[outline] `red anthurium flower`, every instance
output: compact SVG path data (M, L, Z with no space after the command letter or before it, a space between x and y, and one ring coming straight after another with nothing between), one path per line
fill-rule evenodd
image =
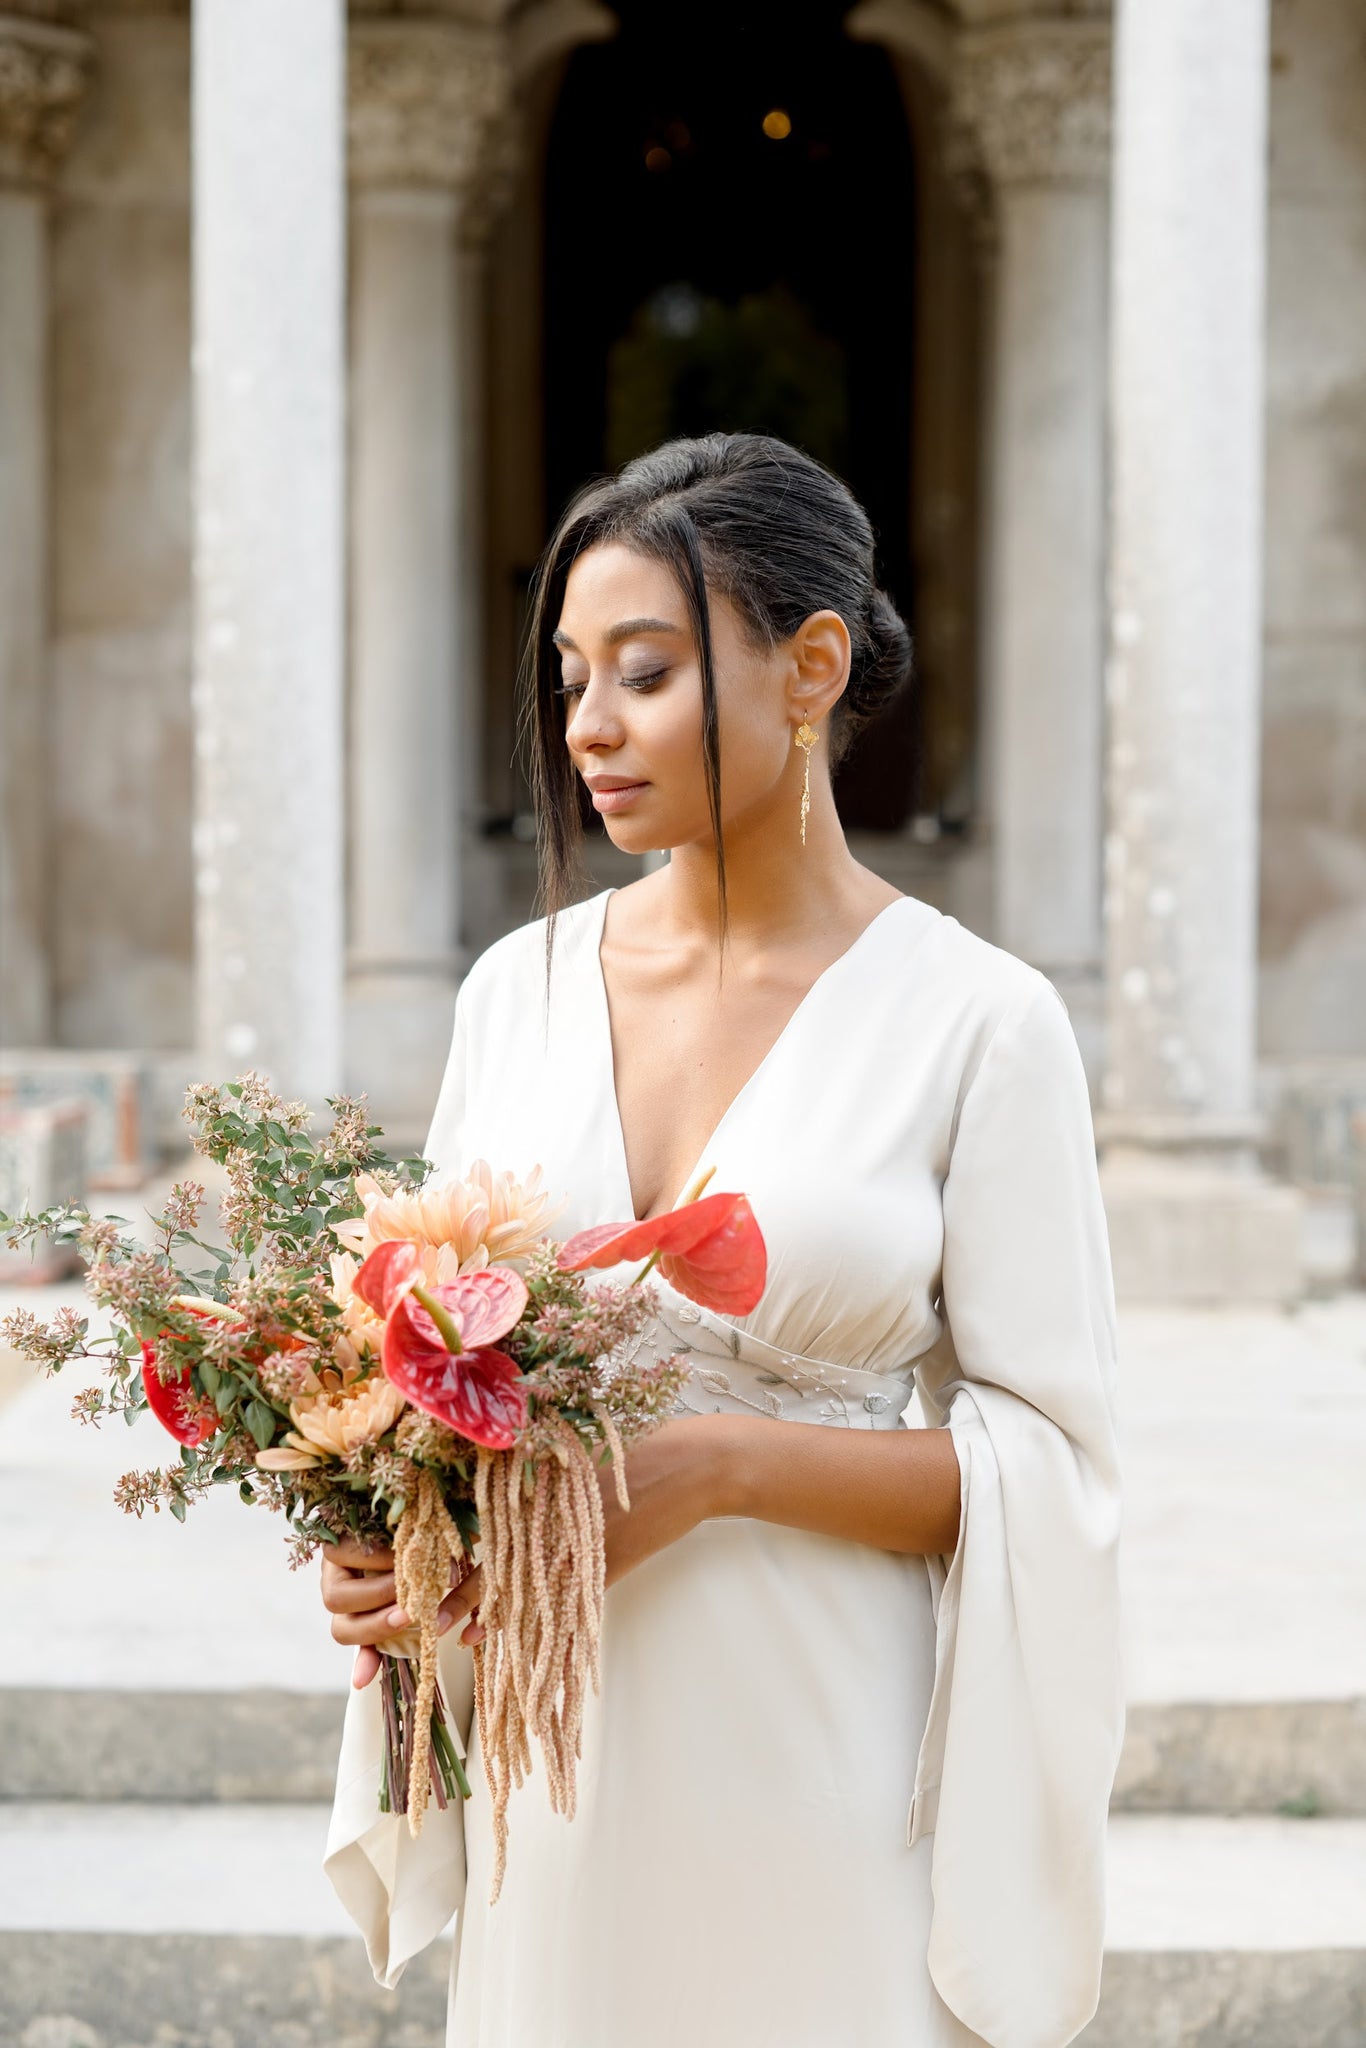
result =
M429 1289L422 1284L423 1264L420 1248L404 1239L383 1242L363 1263L352 1282L353 1291L387 1321L381 1354L384 1373L410 1402L486 1448L509 1448L525 1424L528 1404L517 1363L489 1346L515 1326L528 1300L525 1282L509 1268L491 1267Z
M367 1257L354 1275L351 1291L382 1318L386 1318L398 1303L422 1278L423 1266L418 1246L407 1240L395 1239L383 1243Z
M718 1193L692 1202L641 1223L600 1225L576 1234L561 1247L558 1263L566 1271L580 1271L658 1255L659 1272L670 1285L699 1304L725 1314L746 1315L759 1303L766 1281L766 1247L757 1221L744 1194Z
M527 1420L527 1399L522 1374L514 1361L499 1351L482 1347L452 1354L436 1324L422 1305L405 1295L389 1318L383 1339L382 1364L386 1376L413 1404L475 1442L496 1450L511 1447ZM432 1290L439 1299L456 1292L454 1287Z
M416 1294L415 1307L426 1299L437 1302L453 1324L458 1343L446 1347L456 1352L484 1348L513 1328L526 1306L529 1294L521 1277L509 1268L493 1266L467 1274L429 1291L421 1285L424 1269L421 1248L407 1240L386 1240L359 1266L351 1289L379 1315L387 1320L407 1297Z
M212 1402L195 1391L189 1364L171 1379L163 1380L156 1366L156 1345L140 1339L143 1362L142 1377L150 1408L177 1441L194 1447L216 1432L220 1421ZM227 1306L208 1299L176 1295L173 1306L203 1321L226 1320L236 1332L246 1327ZM281 1332L276 1340L276 1348L283 1350L299 1348L307 1341L295 1333ZM259 1361L260 1353L247 1354ZM163 1330L162 1337L173 1335Z
M214 1433L219 1424L213 1405L194 1392L190 1367L185 1366L174 1379L163 1380L157 1368L155 1345L143 1339L141 1343L142 1359L142 1378L149 1406L157 1418L175 1439L184 1445L195 1446Z

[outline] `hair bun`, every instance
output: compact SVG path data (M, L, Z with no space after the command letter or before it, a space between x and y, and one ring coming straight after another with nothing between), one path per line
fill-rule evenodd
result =
M908 629L888 594L878 587L872 595L863 647L856 652L847 693L850 711L861 724L881 714L908 682L912 671L912 644Z

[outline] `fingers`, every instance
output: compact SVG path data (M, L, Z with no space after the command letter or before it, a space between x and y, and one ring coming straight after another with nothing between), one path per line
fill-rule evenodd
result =
M394 1572L361 1573L345 1569L326 1557L322 1565L322 1598L324 1606L329 1612L353 1614L373 1609L387 1610L396 1600Z
M483 1640L486 1631L477 1618L481 1589L481 1571L477 1569L443 1601L438 1627L442 1629L458 1626L466 1617L470 1617L461 1631L459 1641L471 1646Z
M395 1628L389 1618L392 1610L387 1606L358 1613L334 1612L331 1623L331 1634L336 1643L355 1648L377 1644L395 1633Z
M382 1666L379 1651L367 1646L363 1646L357 1650L353 1668L351 1684L357 1689L362 1689L374 1679Z
M471 1645L483 1639L484 1630L478 1623L468 1620L476 1612L481 1595L481 1567L476 1567L442 1600L437 1623L438 1633L443 1634L463 1621L467 1623L459 1639ZM388 1612L385 1618L389 1630L398 1630L408 1625L408 1616L401 1608L395 1607Z

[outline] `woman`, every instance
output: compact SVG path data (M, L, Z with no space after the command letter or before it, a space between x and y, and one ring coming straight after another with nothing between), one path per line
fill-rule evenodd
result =
M429 1818L418 1842L375 1808L380 1734L373 1643L399 1623L387 1557L346 1550L323 1569L335 1637L358 1648L327 1866L385 1984L457 1913L448 2043L466 2048L1062 2048L1096 2009L1102 1938L1104 1826L1124 1721L1118 1647L1114 1301L1085 1076L1062 999L1043 974L856 863L831 798L830 764L907 676L908 636L874 577L870 524L844 485L808 457L766 436L716 435L667 445L579 495L542 562L533 627L531 703L546 899L557 912L490 947L465 980L427 1150L440 1172L540 1164L570 1202L556 1232L669 1209L702 1164L749 1197L769 1244L769 1286L755 1313L730 1324L661 1289L660 1353L689 1346L695 1370L674 1419L628 1452L629 1513L601 1474L608 1558L600 1693L587 1702L575 1819L551 1813L540 1768L510 1800L508 1875L491 1910L489 1802L471 1729L472 1801ZM571 906L583 786L623 852L670 849L668 865ZM448 1599L444 1676L468 1730L478 1574Z

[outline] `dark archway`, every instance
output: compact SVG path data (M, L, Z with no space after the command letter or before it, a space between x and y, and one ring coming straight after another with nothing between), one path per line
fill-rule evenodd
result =
M878 536L881 575L915 630L909 537L914 249L914 170L903 101L887 54L844 36L848 0L739 0L618 0L619 36L573 53L550 133L545 182L545 445L547 505L554 513L581 482L670 434L718 428L771 430L804 446L845 475L868 509ZM917 696L911 691L852 754L839 776L840 808L848 826L895 831L920 802Z

